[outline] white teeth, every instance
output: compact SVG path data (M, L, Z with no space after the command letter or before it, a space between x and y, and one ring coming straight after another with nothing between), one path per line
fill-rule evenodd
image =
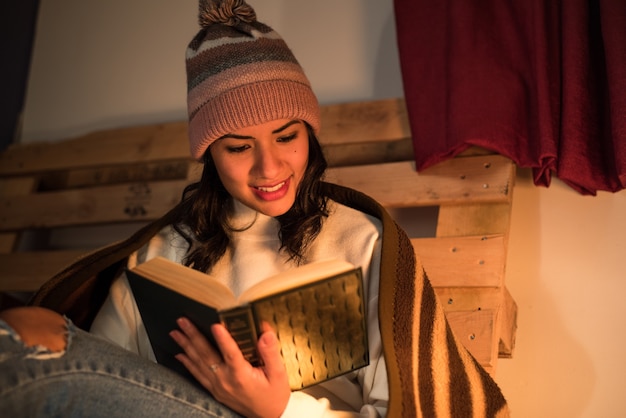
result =
M257 187L258 190L265 192L273 192L278 190L284 186L285 182L282 182L272 187Z

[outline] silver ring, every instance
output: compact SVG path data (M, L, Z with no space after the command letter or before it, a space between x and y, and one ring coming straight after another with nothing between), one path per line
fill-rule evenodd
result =
M209 365L209 369L213 372L216 373L219 368L219 363L214 363L216 364Z

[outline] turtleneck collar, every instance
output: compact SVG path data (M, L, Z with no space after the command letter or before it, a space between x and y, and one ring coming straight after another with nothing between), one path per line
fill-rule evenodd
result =
M235 229L234 235L240 234L237 230L245 231L245 235L247 239L254 237L267 239L272 238L278 239L278 233L280 225L277 219L263 214L247 206L233 198L234 206L234 211L233 215L229 220L230 225Z

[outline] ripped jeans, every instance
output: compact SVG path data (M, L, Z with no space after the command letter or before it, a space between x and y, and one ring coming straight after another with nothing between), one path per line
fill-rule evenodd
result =
M102 340L76 327L67 319L68 337L66 351L59 353L53 353L40 347L26 348L17 334L4 321L0 320L0 417L212 417L236 417L240 416L213 399L211 395L176 373Z

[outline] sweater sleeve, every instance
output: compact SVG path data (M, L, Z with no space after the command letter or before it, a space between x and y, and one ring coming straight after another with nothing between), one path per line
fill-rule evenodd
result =
M302 392L292 392L287 406L280 418L299 418L305 416L311 418L317 417L322 418L341 418L345 417L374 418L378 418L382 416L376 408L372 405L362 405L360 412L353 412L342 410L332 410L328 399L324 398L317 399L312 396Z
M153 351L139 311L125 273L123 273L112 282L108 297L93 321L90 332L152 361L157 362ZM134 266L156 256L164 257L179 262L185 251L185 245L181 243L182 238L170 227L166 227L152 238L149 243L136 252L131 254L128 261L128 267Z
M110 289L109 295L95 319L90 330L91 333L98 336L152 361L156 361L142 320L128 283L125 273L115 280Z

